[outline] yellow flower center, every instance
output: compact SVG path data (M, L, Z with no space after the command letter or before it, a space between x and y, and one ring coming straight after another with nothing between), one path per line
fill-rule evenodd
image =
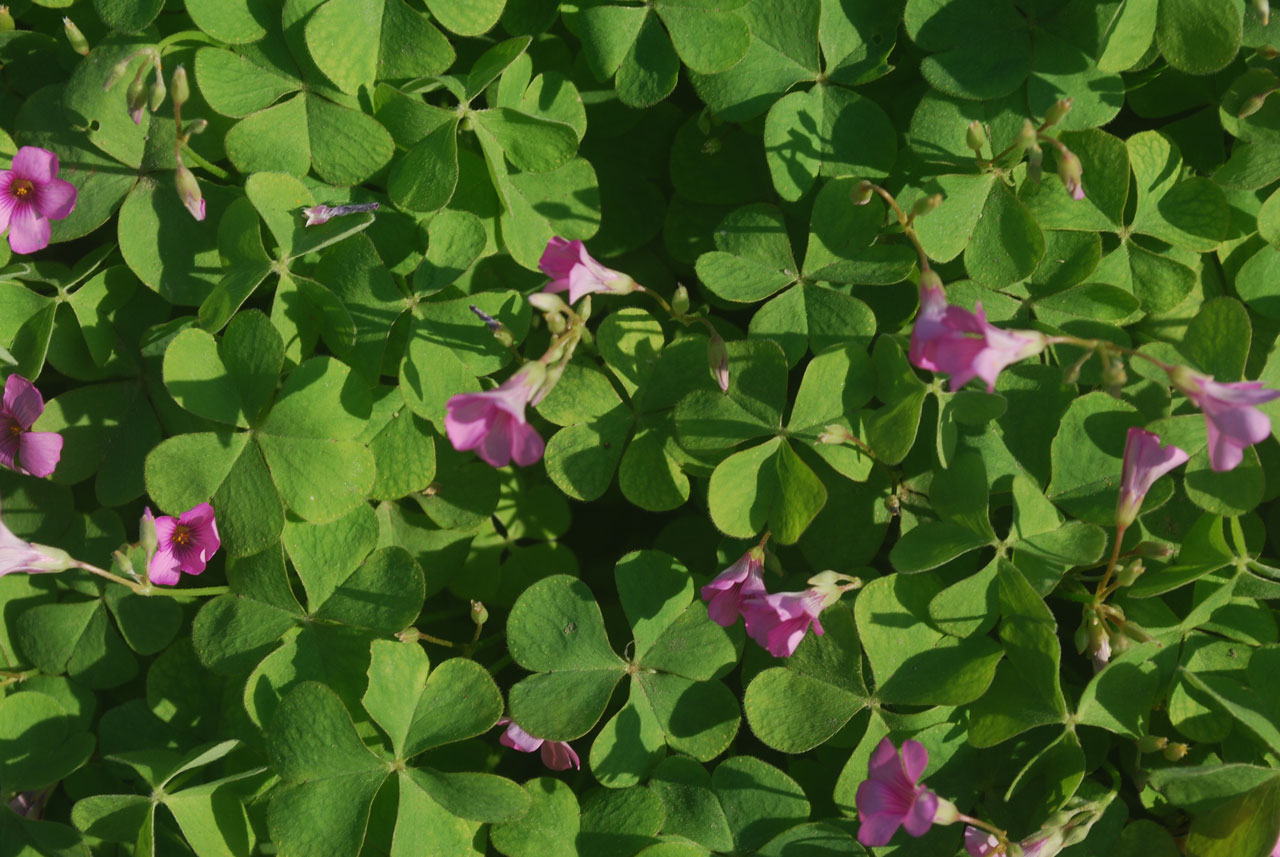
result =
M177 525L173 533L172 539L173 545L184 547L190 543L191 539L191 535L190 528L184 525Z
M17 179L11 183L11 192L20 201L29 199L34 193L34 187L29 180Z

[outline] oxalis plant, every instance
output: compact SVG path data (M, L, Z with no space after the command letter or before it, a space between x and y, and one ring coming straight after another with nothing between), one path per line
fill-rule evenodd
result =
M1280 852L1280 505L1280 135L1280 24L1261 0L14 0L0 22L0 857L467 857L818 857L874 854L907 857L1276 857Z

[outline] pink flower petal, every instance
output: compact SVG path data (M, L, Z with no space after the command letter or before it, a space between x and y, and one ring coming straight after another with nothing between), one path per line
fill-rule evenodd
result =
M567 742L555 742L547 741L542 743L541 752L541 757L545 766L551 770L562 771L571 768L580 769L580 760L577 754Z
M938 797L931 791L925 790L917 796L902 825L909 835L916 837L924 835L930 828L936 815L938 804Z
M51 226L48 218L38 214L34 206L28 202L19 202L14 205L10 221L8 241L13 252L21 254L29 254L43 249L48 246L51 234Z
M545 450L545 442L535 429L525 423L514 424L511 446L511 457L517 465L524 467L529 466L540 460Z
M24 179L38 185L47 183L56 179L59 169L58 157L52 152L38 147L28 146L22 146L12 159L12 171L17 178Z
M178 559L162 540L162 546L152 558L148 566L148 578L152 583L169 586L176 585L180 579L180 572ZM157 518L157 526L161 520L165 518Z
M964 831L965 850L972 857L984 857L999 844L998 839L992 834L967 824Z
M475 448L476 453L485 461L494 467L502 467L507 465L510 461L513 437L512 419L507 414L499 414L489 426L489 430L481 444Z
M50 476L54 471L60 459L60 455L63 444L63 439L60 434L53 432L23 432L18 439L19 445L18 462L21 467L35 477L42 478Z
M504 718L507 722L507 728L499 740L503 745L521 752L531 753L539 749L544 743L543 739L534 737L530 735L513 722Z
M919 781L928 764L928 753L926 748L919 742L909 739L903 742L900 753L904 772L907 777L913 784Z
M44 411L44 400L34 384L21 375L13 374L5 380L2 411L15 419L23 429L29 429Z
M35 199L35 205L38 211L43 215L54 220L61 220L70 215L77 201L77 188L70 182L59 179L54 179L43 185L38 187Z
M582 241L569 241L558 236L550 238L539 262L539 269L554 280L567 280L573 267L579 263L584 248Z
M19 452L20 444L19 439L20 435L16 435L5 429L4 421L0 420L0 465L13 470L17 469L16 460Z
M13 208L18 201L9 192L12 177L12 171L0 171L0 233L8 228Z

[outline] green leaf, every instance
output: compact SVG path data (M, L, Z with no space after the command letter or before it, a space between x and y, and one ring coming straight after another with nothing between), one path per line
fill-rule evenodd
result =
M1208 74L1223 68L1234 58L1240 46L1242 35L1242 19L1240 7L1234 3L1218 3L1213 0L1169 0L1161 3L1157 21L1156 38L1161 52L1171 66L1181 71L1199 75Z
M0 779L7 793L38 790L53 786L86 763L94 751L95 741L93 736L79 729L57 701L41 693L25 691L0 698L0 748L5 749L0 762Z
M187 13L201 30L219 40L231 44L255 43L267 33L258 16L264 7L262 0L184 0ZM202 77L197 73L197 81Z
M1265 855L1268 848L1274 849L1275 841L1280 829L1280 784L1271 779L1210 812L1193 818L1186 842L1188 852L1207 857L1226 857L1232 855Z
M1217 378L1228 381L1242 379L1252 336L1252 328L1247 311L1241 303L1231 298L1221 297L1205 302L1188 326L1180 350L1201 369Z
M476 123L476 133L488 133L504 152L508 160L521 170L536 172L550 172L566 164L578 150L578 136L572 127L564 123L548 120L505 107L475 112L470 118Z
M1121 470L1124 444L1128 429L1141 423L1140 416L1133 407L1099 392L1093 392L1076 399L1061 418L1061 426L1052 444L1053 473L1047 492L1049 499L1069 513L1089 522L1108 527L1114 523L1114 511Z
M934 87L952 95L973 99L990 99L1005 95L1016 89L1026 77L1031 58L1030 34L1024 22L1011 3L968 0L949 2L942 0L909 0L905 13L905 23L908 34L919 47L930 52L921 65L922 76ZM991 50L991 44L1000 44L1001 50Z
M1027 208L1002 183L995 183L988 197L964 253L965 268L971 278L990 288L1002 288L1027 277L1035 270L1045 252L1044 238L1035 220Z
M437 0L428 0L427 6L433 16L451 31L463 36L478 36L484 34L496 24L503 11L506 0Z

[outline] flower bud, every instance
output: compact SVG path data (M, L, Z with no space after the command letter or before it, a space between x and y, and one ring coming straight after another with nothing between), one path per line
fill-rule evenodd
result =
M544 313L566 313L568 308L564 301L556 294L547 292L537 292L528 296L529 303L536 309Z
M838 424L832 424L824 427L823 431L818 435L817 442L826 445L842 445L848 442L851 438L851 434L848 429Z
M864 205L868 203L874 193L874 185L869 181L863 179L850 193L851 202L856 205Z
M180 108L188 101L190 96L188 79L183 65L179 64L174 70L171 77L171 85L172 95L175 106Z
M1119 587L1127 587L1132 585L1145 571L1145 567L1140 559L1134 559L1119 569L1116 573L1115 578L1116 582Z
M1163 560L1171 558L1176 552L1175 548L1170 544L1162 542L1152 541L1143 541L1138 544L1135 549L1140 556L1150 559Z
M1163 754L1166 759L1171 762L1175 762L1180 760L1186 756L1189 750L1188 744L1180 743L1170 743L1163 748Z
M147 558L148 564L158 547L158 537L154 517L149 507L146 507L139 523L139 543Z
M478 626L482 626L488 621L489 613L483 604L479 601L471 600L471 608L470 612L471 620Z
M1072 108L1073 101L1070 97L1060 99L1045 112L1044 123L1048 127L1056 124L1062 120Z
M146 104L146 82L150 72L150 67L144 63L130 84L126 92L126 109L136 126L140 124L143 111Z
M577 313L580 319L585 322L591 317L593 307L592 294L587 294L579 303Z
M90 52L90 46L86 38L73 21L68 17L63 17L64 28L68 41L74 51L82 56L87 56Z
M1137 742L1140 752L1147 754L1163 750L1168 744L1167 738L1161 736L1149 735L1143 735Z
M719 333L714 332L708 342L707 353L712 376L723 393L727 393L730 385L729 363L726 345Z
M1027 177L1029 181L1036 182L1041 182L1043 175L1042 163L1043 159L1043 150L1037 143L1033 143L1028 149L1027 166Z
M1126 634L1120 631L1115 631L1109 635L1110 650L1113 655L1120 655L1132 648L1132 639Z
M1269 23L1270 5L1268 0L1252 0L1252 4L1255 10L1261 19L1262 26L1266 27Z
M0 32L6 32L13 31L16 26L13 18L9 11L8 6L0 5Z
M935 825L949 825L955 823L959 818L959 813L956 804L938 795L937 800L937 808L932 823Z
M148 105L151 112L157 112L164 101L167 92L162 74L158 73L149 90Z
M940 290L944 287L941 278L935 270L929 268L921 271L918 284L920 293L935 290Z
M544 319L550 332L557 336L565 332L568 328L568 324L566 318L562 313L555 312L545 314Z
M720 152L723 144L719 137L709 137L703 144L701 148L702 153L706 155L714 155Z
M187 125L185 129L185 136L189 138L203 132L208 126L208 121L203 118L198 118Z
M933 194L929 196L923 197L915 202L912 209L912 217L922 217L928 214L940 206L943 201L943 196L940 194Z
M1246 118L1258 112L1265 105L1266 99L1276 90L1270 89L1253 95L1243 101L1237 111L1236 116L1241 119Z
M1065 147L1060 150L1058 162L1058 174L1068 194L1075 200L1084 200L1085 194L1082 185L1082 166L1078 157Z
M1026 151L1037 145L1038 137L1036 126L1030 119L1026 119L1015 141L1015 146L1021 150Z
M127 75L129 66L134 57L131 56L116 63L103 83L103 87L104 91L109 91L123 79Z
M966 143L968 147L974 151L977 156L982 157L982 150L988 145L988 137L982 124L979 120L974 120L969 124L966 134Z
M197 221L204 221L206 213L206 206L197 180L193 173L183 165L179 165L175 174L175 182L180 197L185 207Z
M677 285L672 297L671 306L674 313L678 316L682 316L686 314L690 307L690 297L687 288L682 285Z

